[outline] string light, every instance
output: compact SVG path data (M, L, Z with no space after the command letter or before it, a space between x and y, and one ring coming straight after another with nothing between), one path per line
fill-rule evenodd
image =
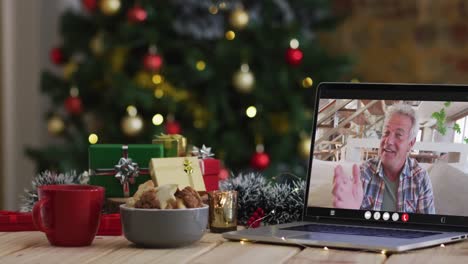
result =
M270 215L274 215L275 213L275 209L274 209L269 212L269 213L262 217L257 219L250 224L247 228L247 229L252 227L255 223L261 221L266 218L270 216ZM283 236L281 239L285 240L285 239Z
M308 77L304 78L302 81L302 85L304 88L308 88L312 86L313 85L313 81L312 78Z
M135 106L131 105L130 105L128 106L127 106L126 110L129 116L135 117L137 114L137 110Z
M220 2L219 4L219 8L222 10L226 9L227 6L225 2Z
M164 117L160 114L155 114L152 119L152 123L156 126L157 126L161 125L164 121Z
M293 49L297 49L299 46L299 42L298 40L294 38L295 39L291 39L290 42L290 47Z
M246 115L250 118L254 118L256 115L257 114L257 110L255 106L249 106L246 110Z
M95 134L93 133L89 135L88 140L90 144L96 144L98 141L98 136Z
M206 65L206 63L202 60L200 60L196 62L196 69L199 71L203 71L205 69Z
M75 97L77 97L79 95L79 91L77 87L76 86L72 86L74 87L71 87L70 92L70 96Z
M163 97L164 95L164 93L163 89L159 88L156 88L154 91L154 96L159 99Z
M162 83L163 81L163 76L162 76L159 74L154 74L152 77L152 82L157 85Z
M245 73L248 72L249 72L250 69L248 64L247 63L243 63L240 68L241 71Z

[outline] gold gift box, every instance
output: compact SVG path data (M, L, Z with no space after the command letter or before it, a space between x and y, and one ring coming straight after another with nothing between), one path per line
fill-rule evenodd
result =
M150 160L149 167L151 177L156 186L160 186L166 184L177 184L181 190L187 186L190 186L199 192L205 192L206 188L204 182L198 159L197 157L174 157L170 158L153 158Z
M177 134L162 134L155 137L152 141L153 144L160 144L163 146L164 150L164 157L182 157L186 155L186 152L187 142L186 138L181 135Z

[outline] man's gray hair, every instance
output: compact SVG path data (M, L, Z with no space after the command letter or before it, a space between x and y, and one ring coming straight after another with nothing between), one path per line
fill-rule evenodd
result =
M384 127L385 127L390 118L395 114L405 115L406 116L410 118L412 123L412 127L410 131L410 140L414 139L418 135L419 127L418 117L416 112L410 105L403 103L392 104L387 110L384 122Z

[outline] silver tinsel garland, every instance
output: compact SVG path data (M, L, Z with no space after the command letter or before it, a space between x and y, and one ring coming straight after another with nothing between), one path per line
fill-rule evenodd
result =
M33 178L32 182L32 186L31 190L25 189L24 194L20 196L21 201L20 212L28 212L32 211L33 206L38 200L37 188L42 185L61 184L85 184L89 181L88 173L84 172L80 174L77 174L76 171L72 171L64 173L58 173L50 171L45 171L38 174Z
M302 214L304 202L305 188L305 181L301 180L295 180L290 183L269 183L261 173L246 173L233 176L219 183L220 190L236 190L238 193L238 223L242 225L246 225L249 219L256 210L261 207L267 216L261 221L265 224L276 224L293 222L300 219Z

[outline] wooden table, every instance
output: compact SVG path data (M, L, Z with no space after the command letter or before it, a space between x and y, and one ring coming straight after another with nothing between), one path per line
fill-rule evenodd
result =
M50 246L44 234L40 232L7 232L0 234L0 263L116 263L220 263L224 264L231 263L266 263L270 264L279 263L407 263L415 264L420 263L468 263L468 241L447 245L443 247L435 247L387 256L377 253L348 250L340 250L294 246L288 246L254 243L243 243L225 240L218 234L206 233L200 242L185 247L174 249L151 249L137 248L122 236L97 236L92 245L88 247L67 248Z

